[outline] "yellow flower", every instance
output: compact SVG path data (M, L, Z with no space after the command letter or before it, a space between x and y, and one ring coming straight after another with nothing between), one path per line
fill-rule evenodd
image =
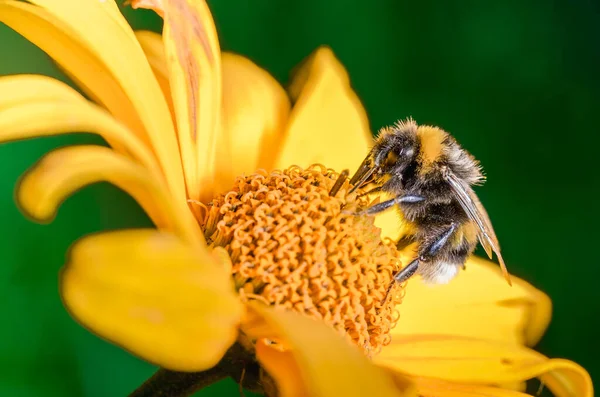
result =
M42 76L21 75L0 78L0 139L4 141L80 131L100 134L111 147L79 146L57 149L46 156L23 177L16 196L23 211L39 222L50 220L63 200L82 186L106 179L131 194L151 217L158 230L129 230L88 236L75 244L61 277L63 303L76 319L92 331L147 360L175 371L203 371L216 365L235 341L245 342L284 396L317 395L357 396L376 391L378 396L518 396L522 381L538 376L558 396L593 396L591 380L585 369L567 360L551 360L525 347L537 343L550 319L550 300L521 279L511 288L504 284L495 265L477 258L471 259L466 270L452 284L432 289L411 280L406 291L391 280L398 267L394 245L380 238L371 218L347 216L340 206L361 205L359 198L328 194L338 174L318 167L299 169L319 162L336 170L355 169L367 150L371 138L366 113L350 87L347 74L328 48L318 49L299 69L286 93L269 74L242 56L221 52L211 14L203 0L139 0L133 6L153 8L165 19L163 35L132 31L112 0L33 0L28 3L0 0L0 19L50 55L95 104L62 83ZM392 213L375 220L385 237L396 238L400 231ZM299 264L291 253L301 246L305 261ZM403 298L398 325L395 307ZM260 168L282 172L255 172Z

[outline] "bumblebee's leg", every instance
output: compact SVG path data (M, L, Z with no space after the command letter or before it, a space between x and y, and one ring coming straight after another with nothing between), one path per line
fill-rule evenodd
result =
M380 203L374 205L358 213L360 215L365 215L363 214L371 215L379 213L384 211L388 209L394 205L402 203L417 203L426 199L422 196L414 195L406 195L404 196L399 196L389 200L384 201Z
M425 262L437 254L446 244L458 226L456 223L452 223L449 227L434 240L429 246L424 249L419 257L415 259L397 273L394 277L395 280L400 283L406 280L416 273L420 262Z
M395 281L399 283L401 283L407 280L415 274L418 269L419 263L419 258L415 259L397 273L394 277Z
M458 225L453 222L450 226L433 241L423 252L421 256L425 260L426 260L436 255L446 244L456 229Z

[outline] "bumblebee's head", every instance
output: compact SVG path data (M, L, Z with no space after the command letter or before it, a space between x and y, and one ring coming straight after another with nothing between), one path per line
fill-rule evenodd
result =
M420 144L417 138L417 125L412 119L408 119L393 126L383 128L379 133L373 148L349 182L355 186L349 191L351 192L367 183L373 182L377 182L381 183L384 179L391 177L401 177L404 170L416 159Z
M385 174L400 175L406 168L409 164L415 160L419 147L419 142L416 135L417 129L416 123L411 118L405 122L400 122L393 126L383 129L380 133L373 151L373 160L374 164L379 170L379 174Z

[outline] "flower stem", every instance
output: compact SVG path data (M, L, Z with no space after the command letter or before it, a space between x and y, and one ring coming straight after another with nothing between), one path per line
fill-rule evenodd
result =
M230 376L242 387L257 392L263 392L259 374L260 370L253 356L248 353L240 344L236 342L227 352L220 362L214 367L206 371L198 372L183 372L173 371L161 368L133 392L128 397L187 397L199 390Z
M137 389L128 396L132 397L160 397L164 396L183 397L189 396L203 388L219 381L229 376L221 367L217 366L204 372L193 372L189 373L172 371L161 368Z

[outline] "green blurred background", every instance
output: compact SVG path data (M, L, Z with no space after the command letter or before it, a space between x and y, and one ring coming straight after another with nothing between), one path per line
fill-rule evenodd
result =
M224 49L246 55L286 84L290 70L319 45L329 44L349 71L353 85L367 109L373 130L411 114L419 123L434 123L452 132L462 144L482 161L489 179L478 191L491 216L512 273L528 280L551 296L554 303L554 321L538 349L549 356L571 358L586 367L595 379L600 379L600 345L596 340L600 301L598 243L600 218L597 204L600 187L598 174L600 109L600 4L596 1L462 1L446 2L390 0L371 2L360 0L306 0L298 2L210 0ZM45 152L55 147L77 142L96 142L92 137L69 136L0 145L0 207L2 211L0 285L3 323L0 329L0 396L124 396L153 372L154 368L88 333L72 321L61 306L57 289L57 274L69 245L79 236L93 231L149 224L137 205L117 189L104 184L87 188L65 203L52 225L30 224L16 209L12 193L18 177ZM5 26L0 26L0 74L41 73L65 79L42 52ZM150 12L126 10L126 15L134 27L160 31L160 19ZM239 395L233 382L225 382L205 391L202 395Z

